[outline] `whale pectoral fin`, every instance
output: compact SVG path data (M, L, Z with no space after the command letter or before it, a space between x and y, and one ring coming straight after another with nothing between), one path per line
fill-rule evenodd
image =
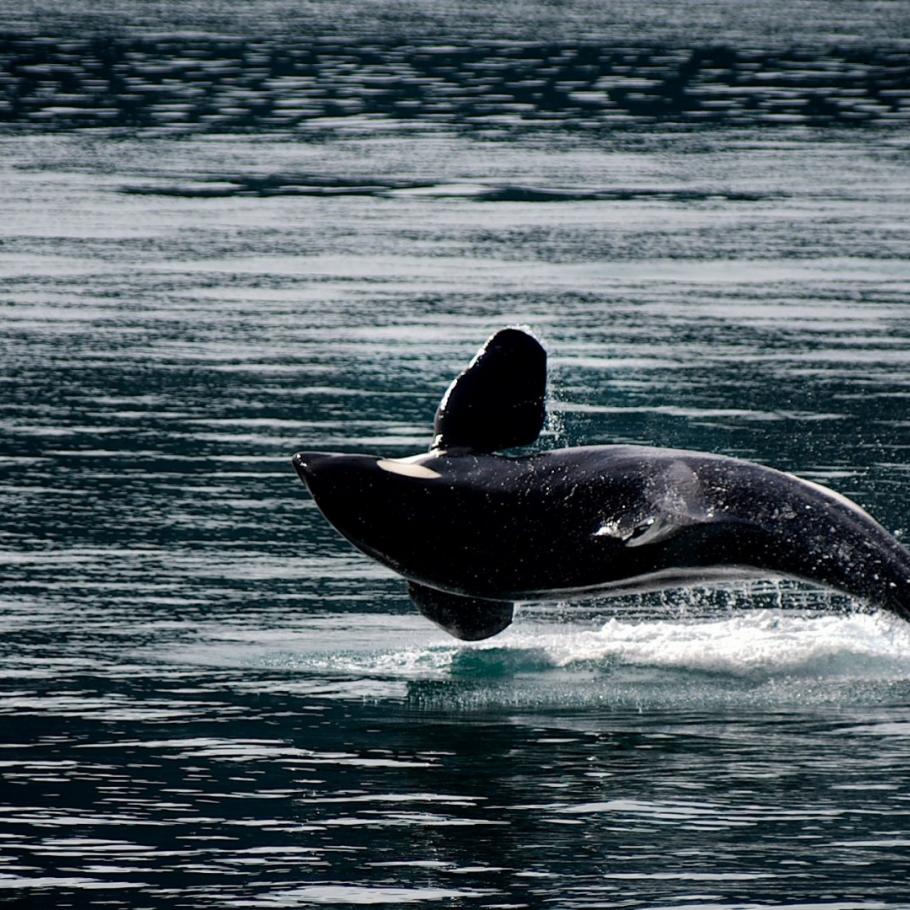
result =
M440 402L436 415L433 448L448 449L462 447L485 452L528 444L536 440L545 422L546 353L538 341L525 330L507 327L491 336L466 368L451 384Z
M645 520L638 523L626 541L626 547L640 547L660 542L673 537L686 528L708 522L711 518L706 514L701 482L696 472L684 460L676 460L669 465L664 472L655 479L653 513Z
M674 536L685 527L692 525L692 521L676 520L667 516L657 516L652 520L636 527L625 543L625 547L638 547L656 543Z
M437 590L409 581L408 594L420 613L450 634L462 640L475 641L490 637L502 631L512 622L514 607L512 603L467 597Z

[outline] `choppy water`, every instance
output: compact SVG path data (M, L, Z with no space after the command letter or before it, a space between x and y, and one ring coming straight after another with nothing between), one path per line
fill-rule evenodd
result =
M0 16L0 683L0 901L27 907L268 907L384 905L593 908L905 908L910 853L910 627L839 597L774 581L573 605L525 605L509 632L473 647L453 641L414 614L397 579L351 550L322 520L288 463L300 447L406 455L426 447L438 396L482 340L505 323L529 323L550 348L552 415L544 445L634 441L748 456L836 487L900 534L910 533L910 217L908 18L902 4L778 5L749 20L709 2L638 12L631 4L504 5L481 22L476 7L252 4L237 11L72 2Z

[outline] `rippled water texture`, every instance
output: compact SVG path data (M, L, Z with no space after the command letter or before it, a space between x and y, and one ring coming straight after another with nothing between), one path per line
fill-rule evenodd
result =
M910 832L910 626L827 593L773 580L575 604L523 605L508 632L474 646L456 642L415 614L398 579L352 550L322 519L288 463L299 448L406 455L426 448L439 395L488 334L506 323L528 323L550 349L550 420L541 446L634 441L748 457L836 487L901 536L910 532L910 137L910 24L905 3L760 3L749 17L707 0L660 10L630 3L476 4L252 3L239 7L59 2L0 12L0 903L30 908L386 906L865 910L907 907Z

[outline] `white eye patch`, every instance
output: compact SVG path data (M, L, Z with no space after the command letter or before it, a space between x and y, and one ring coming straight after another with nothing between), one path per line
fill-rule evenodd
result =
M393 459L382 459L377 461L377 466L382 469L389 472L417 479L435 479L441 476L438 472L419 464L410 461L406 459L401 460Z

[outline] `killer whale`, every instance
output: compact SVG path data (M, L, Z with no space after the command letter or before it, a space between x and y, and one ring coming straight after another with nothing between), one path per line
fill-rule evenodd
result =
M354 546L406 578L411 599L422 614L459 639L479 640L496 634L511 624L515 602L675 587L726 578L785 576L844 592L910 620L910 552L858 505L828 488L763 465L716 454L631 445L576 447L514 457L496 452L536 441L545 421L546 353L537 340L524 329L506 328L494 334L449 387L438 406L430 451L403 459L315 452L298 452L292 462L326 518Z

